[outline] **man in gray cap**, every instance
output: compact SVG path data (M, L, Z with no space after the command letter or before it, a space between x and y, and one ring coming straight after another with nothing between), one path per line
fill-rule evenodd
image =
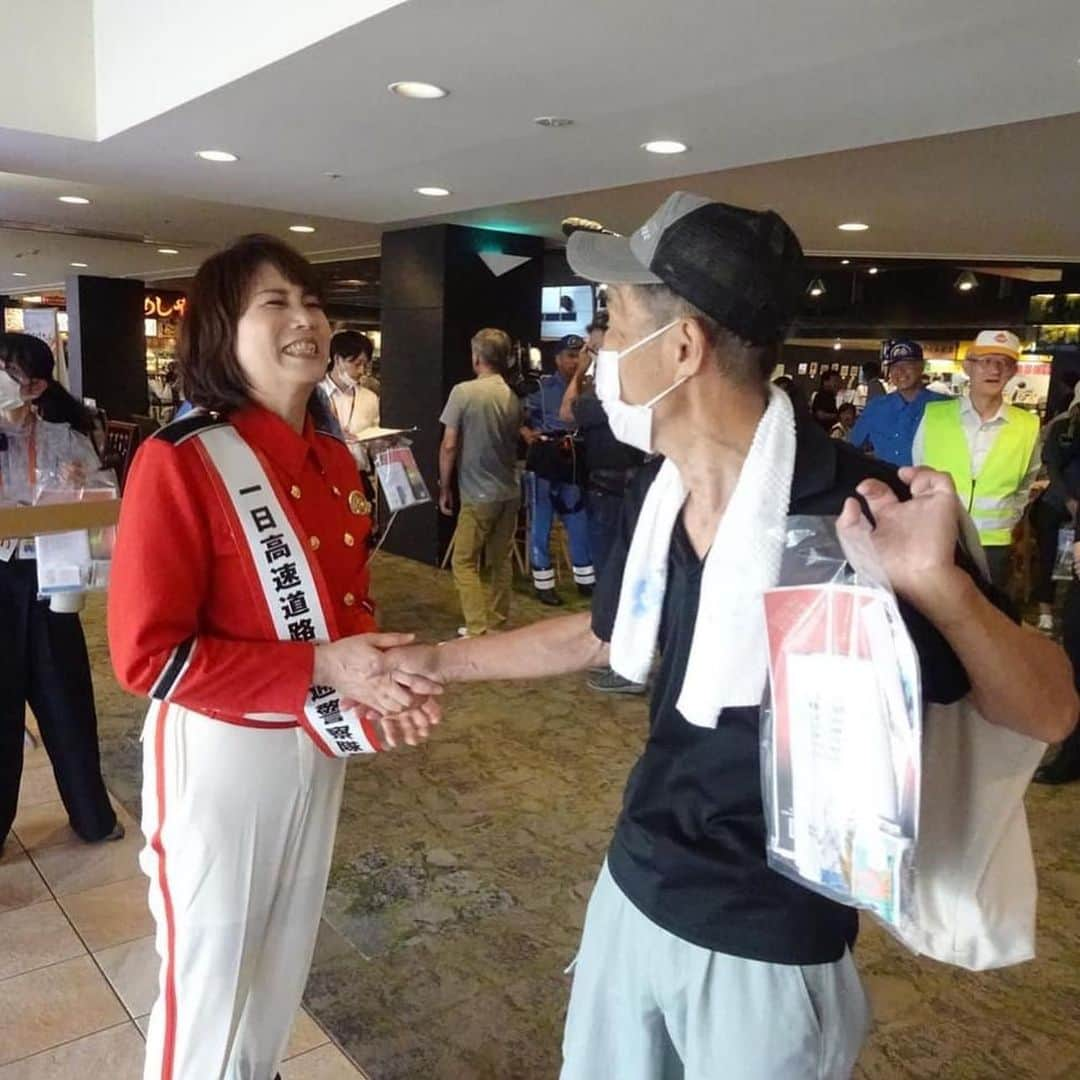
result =
M868 1028L870 1011L850 954L858 927L856 913L773 871L768 864L760 774L759 707L768 674L762 593L777 583L788 515L838 515L840 530L862 528L864 510L873 515L872 546L894 589L920 659L926 703L951 704L971 693L986 720L1050 741L1073 728L1078 708L1068 661L1054 644L1013 624L991 601L972 567L958 563L958 504L949 477L926 469L893 470L828 437L817 424L794 416L788 397L768 386L777 352L799 306L806 278L799 241L781 217L675 194L629 240L580 232L571 237L567 256L578 275L609 284L610 329L598 360L597 389L618 438L659 457L644 468L626 496L623 524L594 596L592 615L566 616L494 638L391 651L388 664L445 681L534 678L605 664L636 680L660 657L651 693L650 736L629 778L618 823L586 915L565 1032L563 1080L705 1080L791 1080L849 1077Z

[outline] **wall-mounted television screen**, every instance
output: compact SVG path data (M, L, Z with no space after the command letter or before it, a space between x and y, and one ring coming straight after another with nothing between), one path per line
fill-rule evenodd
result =
M594 295L592 286L585 285L542 287L541 336L543 340L557 340L569 334L577 334L584 337L587 327L594 319Z

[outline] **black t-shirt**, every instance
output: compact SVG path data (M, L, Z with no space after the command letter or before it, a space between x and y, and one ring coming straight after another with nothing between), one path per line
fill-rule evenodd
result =
M837 961L857 937L857 912L810 891L768 868L759 761L759 710L755 707L725 708L714 731L690 724L676 711L698 612L703 564L697 557L680 519L672 538L667 587L659 636L660 664L651 699L649 736L643 753L631 772L608 858L610 871L625 894L650 920L684 940L714 951L761 961L804 965ZM906 497L891 467L863 456L848 445L829 439L815 423L800 422L790 513L835 516L860 482L869 477L883 479ZM961 664L938 631L915 610L901 602L901 611L918 650L926 700L950 704L967 694L970 685ZM628 492L622 525L594 597L593 630L603 641L611 640L629 543L646 493L660 468L658 462L645 466Z
M826 428L830 430L838 415L838 407L836 394L829 390L821 389L815 393L811 403L811 410L818 422Z
M574 418L585 444L587 471L623 472L641 465L644 461L644 455L639 451L617 440L613 434L602 404L593 392L584 392L571 403Z

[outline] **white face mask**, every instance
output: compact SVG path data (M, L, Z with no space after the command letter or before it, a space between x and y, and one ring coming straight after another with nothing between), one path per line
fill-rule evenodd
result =
M8 372L0 370L0 410L10 410L18 408L25 404L22 387Z
M668 388L643 405L632 405L622 400L620 362L624 357L654 340L681 321L677 318L621 352L614 350L599 350L596 359L595 388L597 396L604 408L615 439L649 454L653 452L653 411L656 405L685 382L688 377L680 378Z

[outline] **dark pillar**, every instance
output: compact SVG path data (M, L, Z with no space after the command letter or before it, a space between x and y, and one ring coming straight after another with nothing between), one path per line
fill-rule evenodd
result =
M67 279L66 292L69 327L68 355L71 389L76 398L93 398L111 419L126 420L136 414L146 415L148 411L148 393L144 323L144 284L140 281L74 274Z
M539 238L459 226L432 226L386 233L382 239L382 345L381 380L383 425L394 427L418 427L413 450L433 496L437 492L438 454L442 431L437 419L454 384L472 377L470 339L481 327L503 328L514 341L537 343L539 339L544 242ZM452 534L453 524L432 505L411 509L401 514L386 544L387 550L437 566ZM526 256L530 261L496 277L480 256L486 253Z

